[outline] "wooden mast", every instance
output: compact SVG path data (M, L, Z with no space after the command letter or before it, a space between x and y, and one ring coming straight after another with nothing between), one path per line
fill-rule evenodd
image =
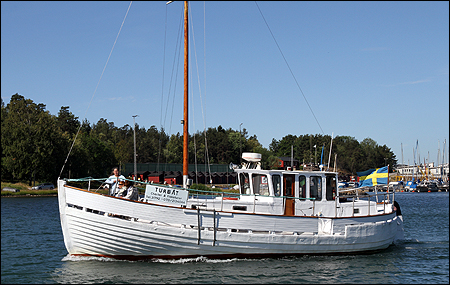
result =
M184 108L183 131L183 188L187 188L188 170L188 1L184 1Z

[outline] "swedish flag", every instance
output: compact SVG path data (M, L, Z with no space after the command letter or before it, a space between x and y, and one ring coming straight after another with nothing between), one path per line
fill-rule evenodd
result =
M362 172L356 172L359 177L360 183L360 187L367 186L372 186L382 184L388 184L388 166L383 167L375 169L376 170L372 169Z

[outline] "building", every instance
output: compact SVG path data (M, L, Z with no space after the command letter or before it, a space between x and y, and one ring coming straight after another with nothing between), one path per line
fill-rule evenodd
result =
M278 165L277 168L280 169L288 169L290 166L293 170L297 169L298 170L300 166L299 162L297 159L293 159L290 157L279 157Z
M398 165L396 168L397 175L398 180L408 181L415 180L437 180L441 179L444 181L449 181L449 165L448 163L437 166L436 167L433 162L431 163L412 166L404 165Z

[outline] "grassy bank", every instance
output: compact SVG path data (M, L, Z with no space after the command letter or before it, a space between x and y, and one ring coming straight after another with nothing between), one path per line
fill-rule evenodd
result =
M19 192L1 191L1 197L8 197L31 196L57 196L57 190L26 190L22 191L22 190Z
M31 186L28 186L28 184L20 182L19 183L15 183L1 182L1 189L5 188L3 187L7 187L14 188L20 190L20 192L3 191L2 189L1 193L1 197L16 196L53 196L57 195L57 190L31 190Z

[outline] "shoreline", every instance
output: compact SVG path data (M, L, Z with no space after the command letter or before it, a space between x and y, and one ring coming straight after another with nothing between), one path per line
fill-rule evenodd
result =
M56 197L59 195L57 194L40 195L36 195L27 194L23 195L2 195L1 198L16 198L33 197Z

